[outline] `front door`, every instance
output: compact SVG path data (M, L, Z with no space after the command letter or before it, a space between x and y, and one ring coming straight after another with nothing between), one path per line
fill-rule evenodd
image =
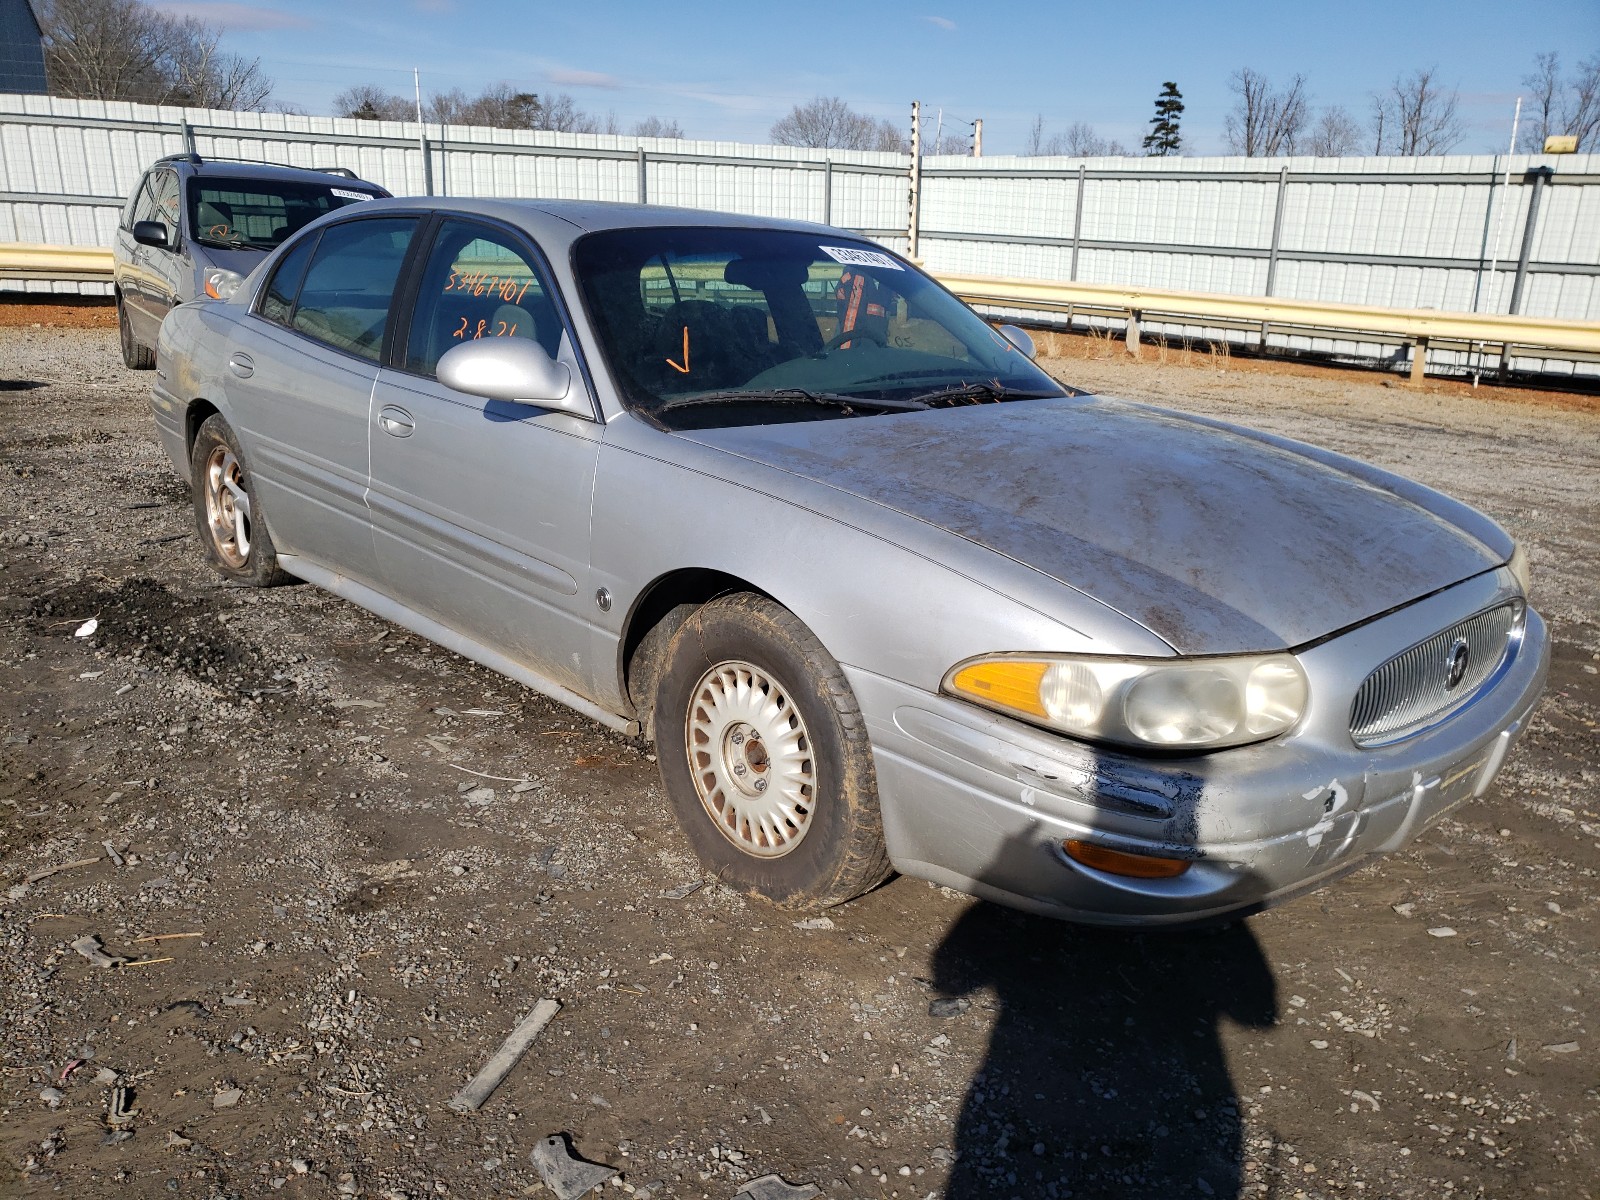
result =
M181 239L180 186L175 171L163 169L151 173L136 206L135 220L153 220L161 223L167 231L167 247L152 247L131 241L131 287L125 291L124 299L137 341L151 347L156 345L161 324L167 312L177 303L184 278L192 269Z
M417 221L415 216L350 220L301 241L280 261L229 348L225 377L231 415L245 436L260 502L278 550L310 559L338 573L370 584L377 579L376 560L364 494L367 486L369 414L394 291Z
M431 618L584 696L593 696L590 625L598 613L588 587L590 505L602 425L587 417L462 394L437 382L434 368L443 352L468 340L489 337L530 338L571 368L574 388L587 387L566 324L538 256L520 236L505 228L448 218L440 224L420 277L405 346L378 377L371 413L371 482L368 500L384 590Z

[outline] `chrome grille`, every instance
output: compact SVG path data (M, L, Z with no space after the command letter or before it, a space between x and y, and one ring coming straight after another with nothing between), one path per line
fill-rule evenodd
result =
M1369 675L1358 691L1351 710L1350 725L1353 740L1362 747L1396 740L1409 736L1467 703L1506 659L1513 631L1520 627L1521 605L1512 602L1480 613L1390 658Z

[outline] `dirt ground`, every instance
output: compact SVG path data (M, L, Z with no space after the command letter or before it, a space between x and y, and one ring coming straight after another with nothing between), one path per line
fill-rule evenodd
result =
M1109 936L1015 914L904 878L819 920L803 921L705 881L671 820L647 749L308 586L257 592L226 587L202 562L182 487L156 447L143 397L150 377L121 369L113 329L0 328L0 890L0 1195L489 1197L544 1194L529 1153L550 1134L623 1173L604 1193L728 1198L768 1171L832 1197L1600 1197L1600 752L1600 413L1526 393L1396 388L1374 374L1237 369L1225 360L1139 362L1081 343L1048 364L1069 382L1282 431L1407 472L1487 510L1524 542L1556 641L1551 687L1536 722L1489 796L1335 886L1216 933ZM462 1116L445 1105L542 996L563 1009L482 1110ZM88 935L129 964L103 969L70 945Z

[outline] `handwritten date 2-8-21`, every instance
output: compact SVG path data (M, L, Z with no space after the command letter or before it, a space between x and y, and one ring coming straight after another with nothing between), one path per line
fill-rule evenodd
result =
M519 304L523 296L533 283L531 279L520 280L479 272L461 272L452 270L442 290L446 293L469 293L476 296L496 294L506 303Z
M462 316L460 326L450 334L455 339L480 339L486 336L495 337L517 337L518 324L514 322L498 321L491 322L485 319L478 320L474 327L467 317Z

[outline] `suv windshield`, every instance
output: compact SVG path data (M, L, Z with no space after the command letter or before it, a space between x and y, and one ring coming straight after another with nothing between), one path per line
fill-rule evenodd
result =
M602 231L579 240L573 254L579 282L605 352L630 406L672 427L763 423L885 413L936 406L1062 395L1064 390L986 322L904 260L846 235L703 226Z
M228 249L273 250L293 233L320 216L344 206L377 198L375 192L336 184L233 178L195 177L188 180L188 215L194 239L201 244Z

